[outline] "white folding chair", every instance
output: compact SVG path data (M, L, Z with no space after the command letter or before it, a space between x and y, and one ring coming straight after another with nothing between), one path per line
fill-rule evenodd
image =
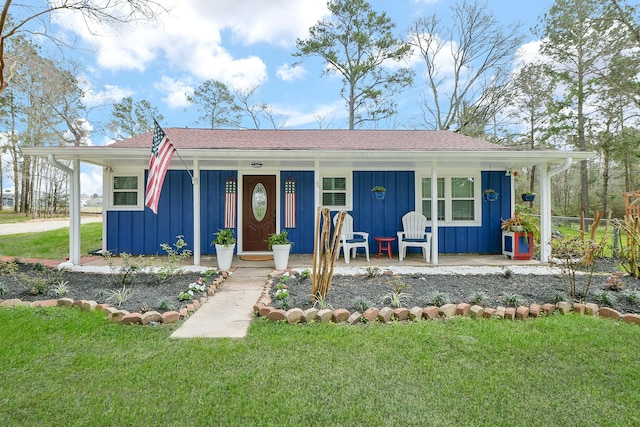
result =
M413 211L406 214L402 217L403 231L396 232L398 236L399 254L400 262L406 255L406 251L407 247L421 247L426 262L430 262L431 237L431 233L426 231L427 223L427 218L419 212Z
M357 248L363 247L365 250L367 261L370 261L369 254L369 244L368 239L369 233L365 232L353 232L353 219L350 214L346 214L343 221L342 231L340 237L340 246L338 249L337 258L339 258L340 250L341 248L344 254L345 262L350 263L350 251L352 252L351 256L355 259L357 252ZM334 228L337 221L338 213L333 218Z

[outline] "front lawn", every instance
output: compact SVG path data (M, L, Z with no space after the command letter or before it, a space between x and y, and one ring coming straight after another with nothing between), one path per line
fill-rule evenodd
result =
M556 316L528 321L476 320L466 318L405 324L349 326L317 324L295 326L256 319L245 339L209 339L175 340L168 337L178 325L157 327L122 326L110 323L101 314L72 309L0 309L0 426L45 425L131 425L246 425L444 425L640 425L640 393L636 393L639 368L640 332L639 326L579 315Z
M44 259L63 260L68 256L69 250L69 227L54 230L41 232L14 234L1 236L0 241L0 255L15 257ZM102 248L101 240L102 236L102 223L96 222L81 225L81 255L86 255L90 251Z

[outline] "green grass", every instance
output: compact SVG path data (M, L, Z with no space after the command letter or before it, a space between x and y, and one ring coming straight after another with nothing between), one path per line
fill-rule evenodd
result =
M640 359L640 327L595 317L556 316L530 321L473 320L468 318L407 324L352 326L314 324L295 326L261 320L254 321L246 339L214 339L173 340L168 337L177 325L160 327L123 326L110 323L101 315L73 309L0 309L0 426L45 425L164 426L339 425L454 425L640 425L640 393L636 393Z
M12 211L6 210L0 210L0 223L6 224L11 223L19 223L28 221L32 219L30 216L27 216L23 213L16 213Z
M609 257L613 257L613 236L612 238L613 231L611 227L606 230L606 242L603 249L603 256ZM580 232L579 227L573 226L559 226L555 228L561 232L564 237L576 237L580 236ZM598 229L596 233L596 242L600 242L605 236L605 228L602 224ZM585 239L590 239L590 231L585 233Z
M0 238L0 255L15 257L61 260L68 256L69 250L69 228L63 228L55 230L42 232L7 235ZM90 251L101 248L102 227L102 223L88 223L81 225L81 254L86 255Z

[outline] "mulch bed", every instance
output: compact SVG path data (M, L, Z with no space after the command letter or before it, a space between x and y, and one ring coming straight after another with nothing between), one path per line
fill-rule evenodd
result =
M478 303L486 307L508 306L553 303L566 296L565 284L561 276L510 274L506 268L502 274L472 275L443 274L439 275L418 274L393 276L335 275L325 302L330 309L345 308L350 311L362 311L369 307L393 306L388 298L394 290L400 290L404 294L401 300L404 307L423 307L448 303ZM29 301L67 297L77 300L94 300L99 303L106 303L131 312L179 310L191 301L179 301L178 296L187 290L201 277L210 283L216 276L207 277L197 273L176 274L162 281L156 275L138 273L129 285L123 285L131 294L128 299L119 306L113 296L123 288L122 277L107 274L61 271L38 264L28 263L17 264L18 270L12 273L7 269L8 263L0 263L0 299L17 299ZM607 289L606 279L617 270L615 262L601 259L598 263L589 294L585 301L613 308L623 313L640 313L640 281L627 276L622 277L623 285L619 291ZM289 296L286 301L289 308L296 307L304 309L315 306L311 296L311 278L302 279L298 271L286 280ZM270 292L273 306L281 307L282 303L274 296L280 279L276 278ZM46 281L46 285L38 295L30 290L38 280ZM577 289L581 290L586 280L586 276L579 276ZM57 293L61 282L69 290L63 295ZM195 291L192 299L199 299L203 293Z
M502 274L466 275L443 274L439 275L420 274L406 275L379 275L374 277L342 275L334 276L326 301L322 302L329 308L344 308L352 312L357 311L362 312L370 307L381 308L385 306L394 307L391 298L394 292L400 291L404 294L401 299L403 307L426 307L432 305L441 306L447 303L457 304L463 302L495 308L499 306L504 307L535 304L555 303L562 300L569 301L563 278L557 275L510 274L506 268ZM640 314L640 281L628 276L622 276L623 286L617 290L607 289L607 278L616 270L615 263L609 260L599 262L591 284L589 293L585 301L616 309L622 313L633 313ZM277 277L270 291L271 305L278 308L297 307L303 309L321 306L321 302L314 302L311 297L311 278L302 279L298 273L285 280L289 296L284 305L276 296L279 281ZM577 290L581 292L588 278L582 275L577 278Z
M126 311L143 313L148 311L155 310L161 313L172 310L178 310L190 303L191 299L182 301L178 298L181 293L186 291L201 277L210 283L218 276L217 274L209 277L196 273L180 273L172 275L165 280L161 280L156 274L137 273L132 277L124 279L121 275L62 271L36 263L18 263L16 271L11 272L8 267L11 263L0 263L0 300L19 299L23 301L34 301L67 297L76 300L93 300L99 303L105 303ZM118 293L130 294L127 300L119 304L116 297ZM194 290L192 299L199 299L204 293ZM67 290L64 294L59 292L61 282Z

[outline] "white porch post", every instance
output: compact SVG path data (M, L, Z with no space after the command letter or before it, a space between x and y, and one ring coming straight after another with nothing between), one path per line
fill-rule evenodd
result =
M315 231L319 226L318 221L318 217L317 213L318 209L321 205L321 194L320 171L320 164L318 160L315 160L314 165L314 208L312 212L314 216L314 234L313 239L314 245L313 250L313 254L317 256L317 259L314 259L313 265L315 265L315 260L319 261L321 257L320 255L320 251L316 252L318 242L320 236L315 235Z
M68 174L70 182L70 223L69 228L70 232L69 239L69 261L74 265L80 265L80 228L81 224L80 217L80 160L77 159L73 160L73 170L58 161L53 154L49 154L48 159L50 164Z
M201 209L200 196L200 189L199 176L200 178L199 160L193 160L193 176L192 180L193 188L193 225L194 239L193 260L194 266L200 266L201 258L201 214L200 207Z
M318 160L316 160L314 166L314 209L313 213L315 218L317 218L316 211L317 213L317 208L321 206L321 194L320 171L320 165ZM317 227L317 223L313 225Z
M432 162L431 181L431 221L432 225L431 246L432 246L431 253L431 258L433 265L438 265L438 248L439 244L438 235L438 193L437 176L438 178L437 169L437 162Z
M540 170L540 237L541 241L540 260L545 263L549 262L551 254L551 205L550 182L550 178L548 172L548 164L541 164L538 169Z
M71 184L70 188L71 192L70 219L70 251L69 258L73 265L80 265L81 239L80 240L81 221L81 215L80 196L81 192L80 175L80 160L77 159L73 161L73 168L71 176Z
M541 168L540 180L541 188L541 255L541 262L549 262L551 255L551 238L552 232L551 209L551 186L550 181L552 177L570 168L573 162L572 158L568 156L563 164L549 170L549 165L545 163Z
M112 170L110 166L103 168L103 182L102 186L103 190L102 219L102 242L101 246L102 254L103 256L107 251L107 239L108 221L108 217L107 213L111 207L112 192L111 194L112 178Z

